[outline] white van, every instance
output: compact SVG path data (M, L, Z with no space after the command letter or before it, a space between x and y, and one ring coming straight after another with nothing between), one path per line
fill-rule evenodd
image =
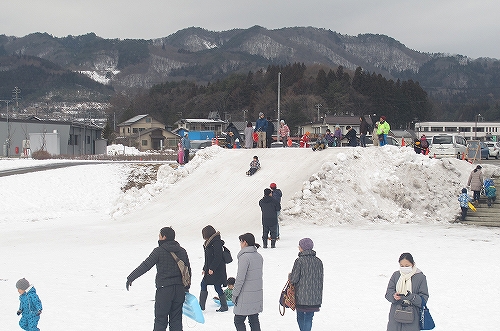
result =
M461 158L462 154L466 152L467 148L467 144L465 139L463 136L454 134L440 134L432 136L432 142L430 145L430 151L429 156L438 158L447 157L452 157Z

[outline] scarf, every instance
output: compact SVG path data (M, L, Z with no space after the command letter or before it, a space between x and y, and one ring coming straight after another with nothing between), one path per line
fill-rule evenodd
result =
M214 238L215 237L218 235L220 235L220 233L218 230L217 232L213 234L210 238L205 241L203 246L205 247L203 248L207 248L210 243Z
M400 272L400 276L396 285L396 292L399 293L404 294L410 292L411 294L412 290L412 284L411 277L416 273L418 269L414 266L413 266L412 270L409 274L404 274Z

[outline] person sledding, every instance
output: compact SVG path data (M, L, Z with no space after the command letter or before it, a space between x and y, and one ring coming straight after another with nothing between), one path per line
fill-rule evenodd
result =
M310 133L307 131L300 139L300 140L299 144L300 148L305 148L309 147L309 137Z
M260 163L258 157L259 156L254 156L253 159L250 164L250 169L245 173L249 176L251 176L257 172L261 167L260 168Z
M320 151L328 147L328 142L326 139L324 134L322 134L318 139L315 144L312 148L313 151L317 151L316 150Z

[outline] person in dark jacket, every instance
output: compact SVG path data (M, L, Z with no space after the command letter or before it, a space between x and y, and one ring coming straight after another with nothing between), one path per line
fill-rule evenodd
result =
M173 253L188 266L190 275L191 275L189 260L186 250L179 245L175 238L175 231L170 227L165 227L160 230L158 245L144 261L127 277L126 286L127 292L133 281L148 271L156 265L157 272L155 282L156 286L154 331L165 331L169 325L169 331L182 331L182 308L185 297L185 292L190 288L185 288L183 284L181 272L172 254Z
M354 147L358 146L356 132L351 126L346 126L347 132L343 137L342 139L346 138L349 142L348 145Z
M429 295L426 277L415 265L412 255L409 253L402 253L399 259L400 269L394 272L389 281L386 292L385 297L391 304L390 310L388 318L387 331L420 331L419 323L420 311L422 307L422 298L427 302ZM410 323L401 323L395 320L395 314L396 306L400 304L411 307L413 312L413 321Z
M235 125L231 122L232 123L229 123L226 129L227 136L231 138L228 141L229 145L230 143L230 148L234 148L232 147L236 144L236 140L238 140L239 143L242 148L244 145L241 137L239 131Z
M268 122L264 116L265 115L261 112L260 111L259 116L259 117L256 122L254 130L258 135L257 147L260 148L265 148L266 146L266 134Z
M270 188L272 191L271 196L277 201L280 206L281 206L282 191L278 188L276 183L272 183L270 184ZM277 213L278 220L276 233L277 239L279 239L280 233L279 231L280 209Z
M202 236L205 241L203 246L204 248L204 254L205 262L203 268L203 278L201 284L201 289L199 301L201 309L205 311L205 307L207 296L208 296L207 285L213 285L218 295L221 305L220 309L216 310L218 312L223 312L228 310L227 302L221 286L227 286L227 279L226 266L223 257L223 249L224 241L221 239L220 232L216 231L210 224L202 229Z
M271 117L268 116L267 119L268 123L266 129L266 146L267 148L271 148L271 145L273 141L273 134L275 130L274 124L272 122Z
M263 241L263 247L267 248L268 239L270 235L271 241L271 248L275 248L277 237L277 227L278 221L277 212L281 210L280 204L272 196L272 190L267 187L264 191L264 197L259 201L259 205L261 209L262 213L262 219L263 233L262 237Z
M366 143L365 139L367 134L369 130L369 125L364 116L360 116L360 143L361 147L366 147Z
M322 261L316 256L316 252L313 250L314 244L310 238L304 238L299 241L299 252L298 257L295 261L291 272L289 275L289 280L295 287L295 293L297 320L300 331L310 331L312 327L312 320L315 312L319 311L322 303L323 284L324 272Z

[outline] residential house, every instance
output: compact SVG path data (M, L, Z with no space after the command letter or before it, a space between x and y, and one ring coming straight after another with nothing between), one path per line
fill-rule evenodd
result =
M165 129L166 125L147 114L138 115L122 123L118 124L119 132L119 137L117 138L117 142L121 142L129 146L136 146L140 151L151 150L159 150L166 148L175 149L180 138L180 136Z

